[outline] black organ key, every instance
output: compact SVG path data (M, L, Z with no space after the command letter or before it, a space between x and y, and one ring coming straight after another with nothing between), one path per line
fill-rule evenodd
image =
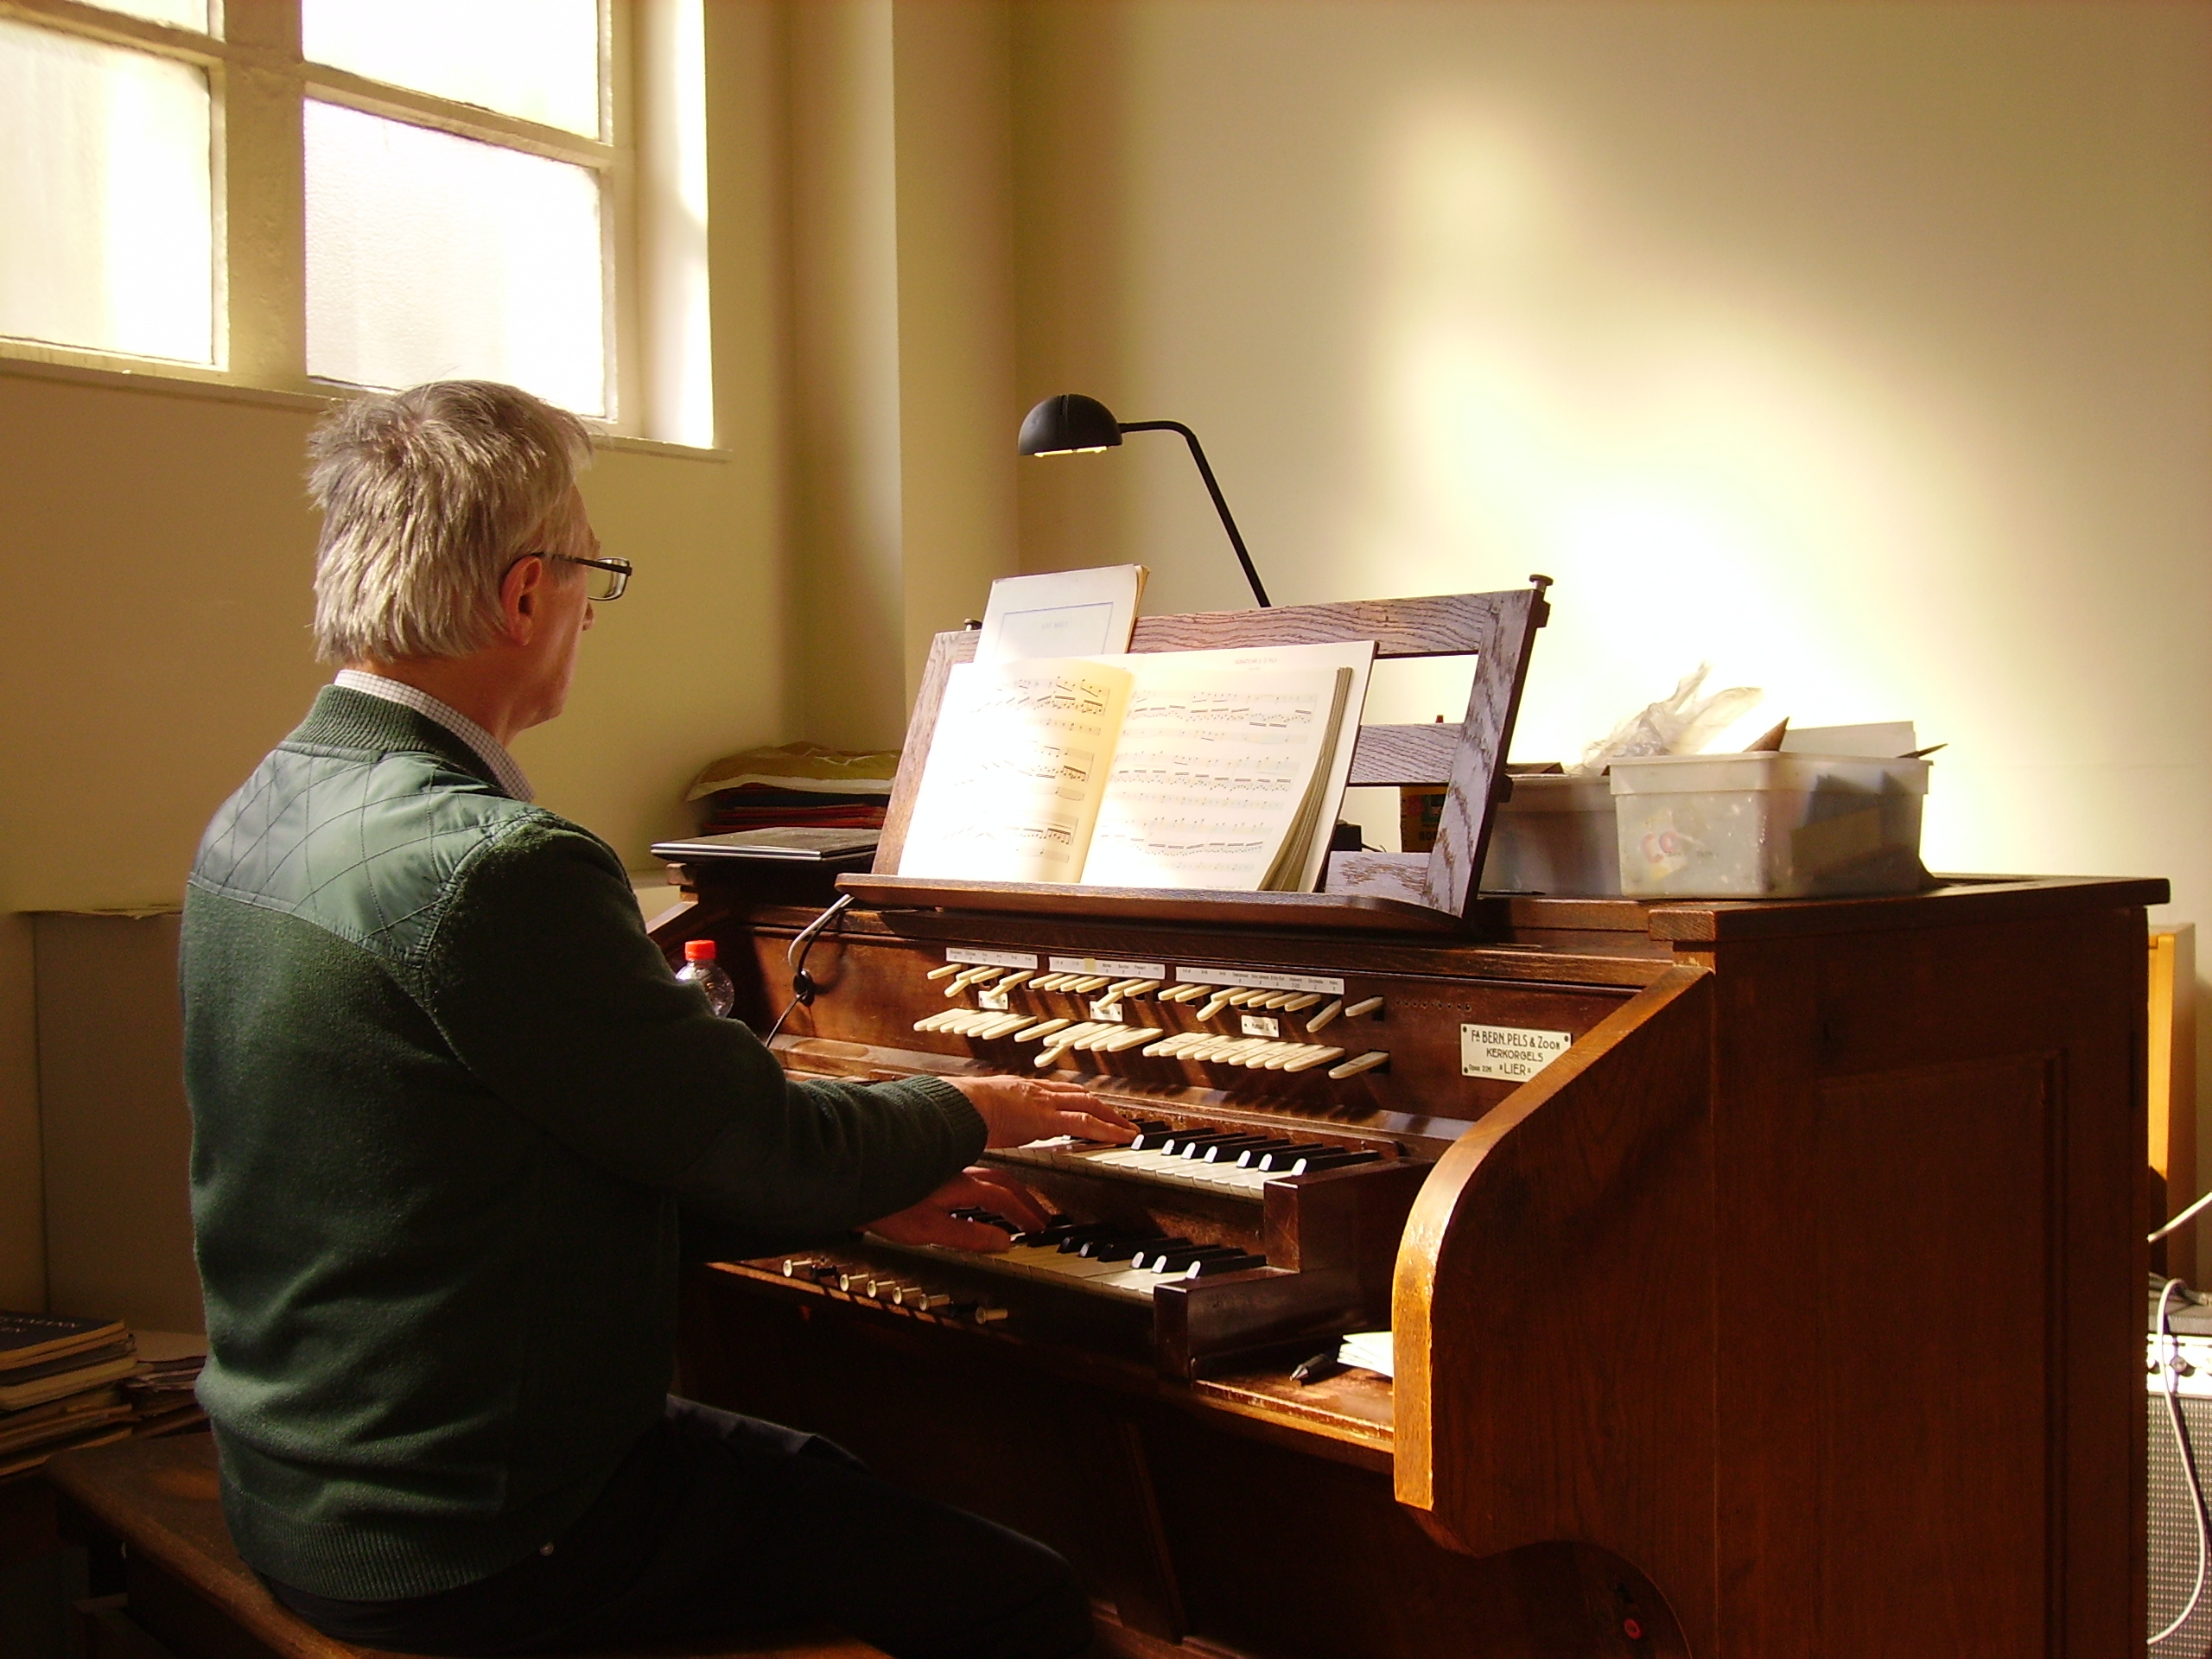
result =
M1223 1245L1194 1246L1158 1252L1135 1264L1159 1273L1181 1273L1196 1262L1220 1258L1243 1258L1249 1254L1236 1247Z
M1190 1156L1192 1150L1223 1141L1241 1138L1239 1132L1229 1130L1197 1130L1183 1132L1165 1139L1159 1150L1169 1155Z
M1267 1139L1263 1136L1243 1133L1188 1147L1181 1155L1199 1161L1226 1161L1233 1163L1236 1154Z
M1262 1255L1242 1253L1235 1253L1223 1256L1208 1255L1194 1259L1183 1272L1188 1277L1202 1277L1222 1274L1243 1271L1268 1266L1267 1259Z
M1300 1157L1292 1163L1289 1173L1304 1173L1342 1167L1380 1160L1380 1154L1371 1150L1330 1149L1326 1154Z
M1065 1255L1080 1253L1084 1245L1093 1241L1113 1236L1114 1229L1104 1224L1088 1224L1071 1227L1059 1234L1056 1241L1058 1250Z
M1254 1168L1261 1166L1261 1160L1268 1153L1289 1148L1297 1143L1287 1139L1264 1140L1237 1149L1230 1160L1238 1167Z
M1149 1240L1135 1252L1132 1259L1132 1268L1148 1268L1166 1256L1202 1248L1185 1237Z
M1262 1171L1287 1173L1294 1163L1305 1157L1323 1155L1338 1151L1338 1147L1324 1143L1294 1143L1289 1146L1264 1154L1257 1164Z
M1156 1243L1154 1236L1132 1237L1124 1236L1089 1241L1082 1245L1076 1253L1088 1259L1108 1262L1130 1259L1137 1251Z

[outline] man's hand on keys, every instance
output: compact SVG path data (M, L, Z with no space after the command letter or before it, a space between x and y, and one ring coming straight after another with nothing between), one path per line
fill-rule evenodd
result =
M1010 1224L1026 1230L1043 1228L1049 1218L1033 1195L1005 1173L976 1166L957 1175L917 1205L870 1224L867 1230L899 1244L944 1246L978 1252L996 1252L1007 1249L1011 1236L1006 1230L988 1223L948 1213L956 1210L981 1210L1003 1217Z
M946 1079L966 1096L987 1125L988 1147L1007 1147L1058 1136L1071 1136L1086 1141L1124 1144L1135 1138L1135 1128L1122 1115L1079 1086L1058 1081L993 1076Z

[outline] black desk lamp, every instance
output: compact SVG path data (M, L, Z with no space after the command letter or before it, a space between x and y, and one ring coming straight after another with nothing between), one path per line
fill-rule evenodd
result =
M1051 455L1074 453L1095 453L1120 445L1124 433L1154 430L1172 430L1185 437L1260 608L1269 608L1271 604L1197 436L1189 428L1173 420L1121 423L1098 401L1079 394L1063 394L1045 399L1033 407L1021 424L1018 449L1022 455Z

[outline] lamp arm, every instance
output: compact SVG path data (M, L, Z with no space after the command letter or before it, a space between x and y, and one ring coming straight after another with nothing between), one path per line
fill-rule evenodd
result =
M1175 421L1149 421L1133 423L1116 423L1120 432L1167 430L1180 434L1186 442L1259 607L1270 609L1271 603L1248 551L1230 509L1195 433L1185 425Z

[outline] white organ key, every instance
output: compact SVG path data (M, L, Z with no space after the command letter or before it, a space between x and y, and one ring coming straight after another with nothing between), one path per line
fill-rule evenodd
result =
M1217 993L1198 1013L1197 1018L1202 1021L1213 1020L1228 1004L1229 1001L1227 995Z
M1275 992L1261 998L1255 1006L1269 1011L1285 1008L1295 997L1295 994L1288 992Z
M930 971L925 976L926 981L933 982L963 971L963 963L948 963Z
M1210 988L1200 985L1192 984L1177 987L1173 990L1163 994L1160 1000L1183 1003L1195 1001L1209 994Z
M1346 1019L1358 1018L1371 1012L1379 1012L1383 1007L1383 998L1378 995L1370 997L1346 1007L1343 1012Z
M1317 1033L1334 1020L1343 1011L1344 1005L1341 998L1331 1001L1318 1013L1307 1022L1306 1028L1309 1034Z
M1068 1046L1063 1044L1058 1046L1047 1049L1036 1057L1033 1064L1035 1069L1044 1070L1056 1068L1070 1052Z
M1355 1058L1332 1068L1326 1075L1332 1079L1341 1080L1378 1067L1387 1063L1389 1057L1386 1051L1370 1051Z
M1300 1054L1285 1065L1283 1070L1287 1073L1300 1073L1335 1060L1346 1052L1341 1047L1314 1045L1300 1045Z
M1282 1005L1285 1012L1296 1013L1315 1005L1323 1000L1319 994L1305 993L1294 995Z
M1065 1018L1055 1018L1043 1020L1015 1033L1014 1040L1020 1043L1039 1040L1067 1027L1071 1022Z
M1229 1001L1231 1007L1240 1008L1258 1005L1265 1001L1269 994L1263 990L1249 988L1241 988L1229 992Z
M1162 1033L1153 1028L1136 1027L1123 1028L1120 1033L1108 1039L1100 1052L1117 1053L1147 1044Z
M1012 973L996 982L995 988L1001 991L1009 991L1033 979L1035 976L1033 970L1020 970Z
M1128 983L1121 993L1123 997L1139 997L1147 995L1160 988L1165 982L1156 979L1144 979Z

